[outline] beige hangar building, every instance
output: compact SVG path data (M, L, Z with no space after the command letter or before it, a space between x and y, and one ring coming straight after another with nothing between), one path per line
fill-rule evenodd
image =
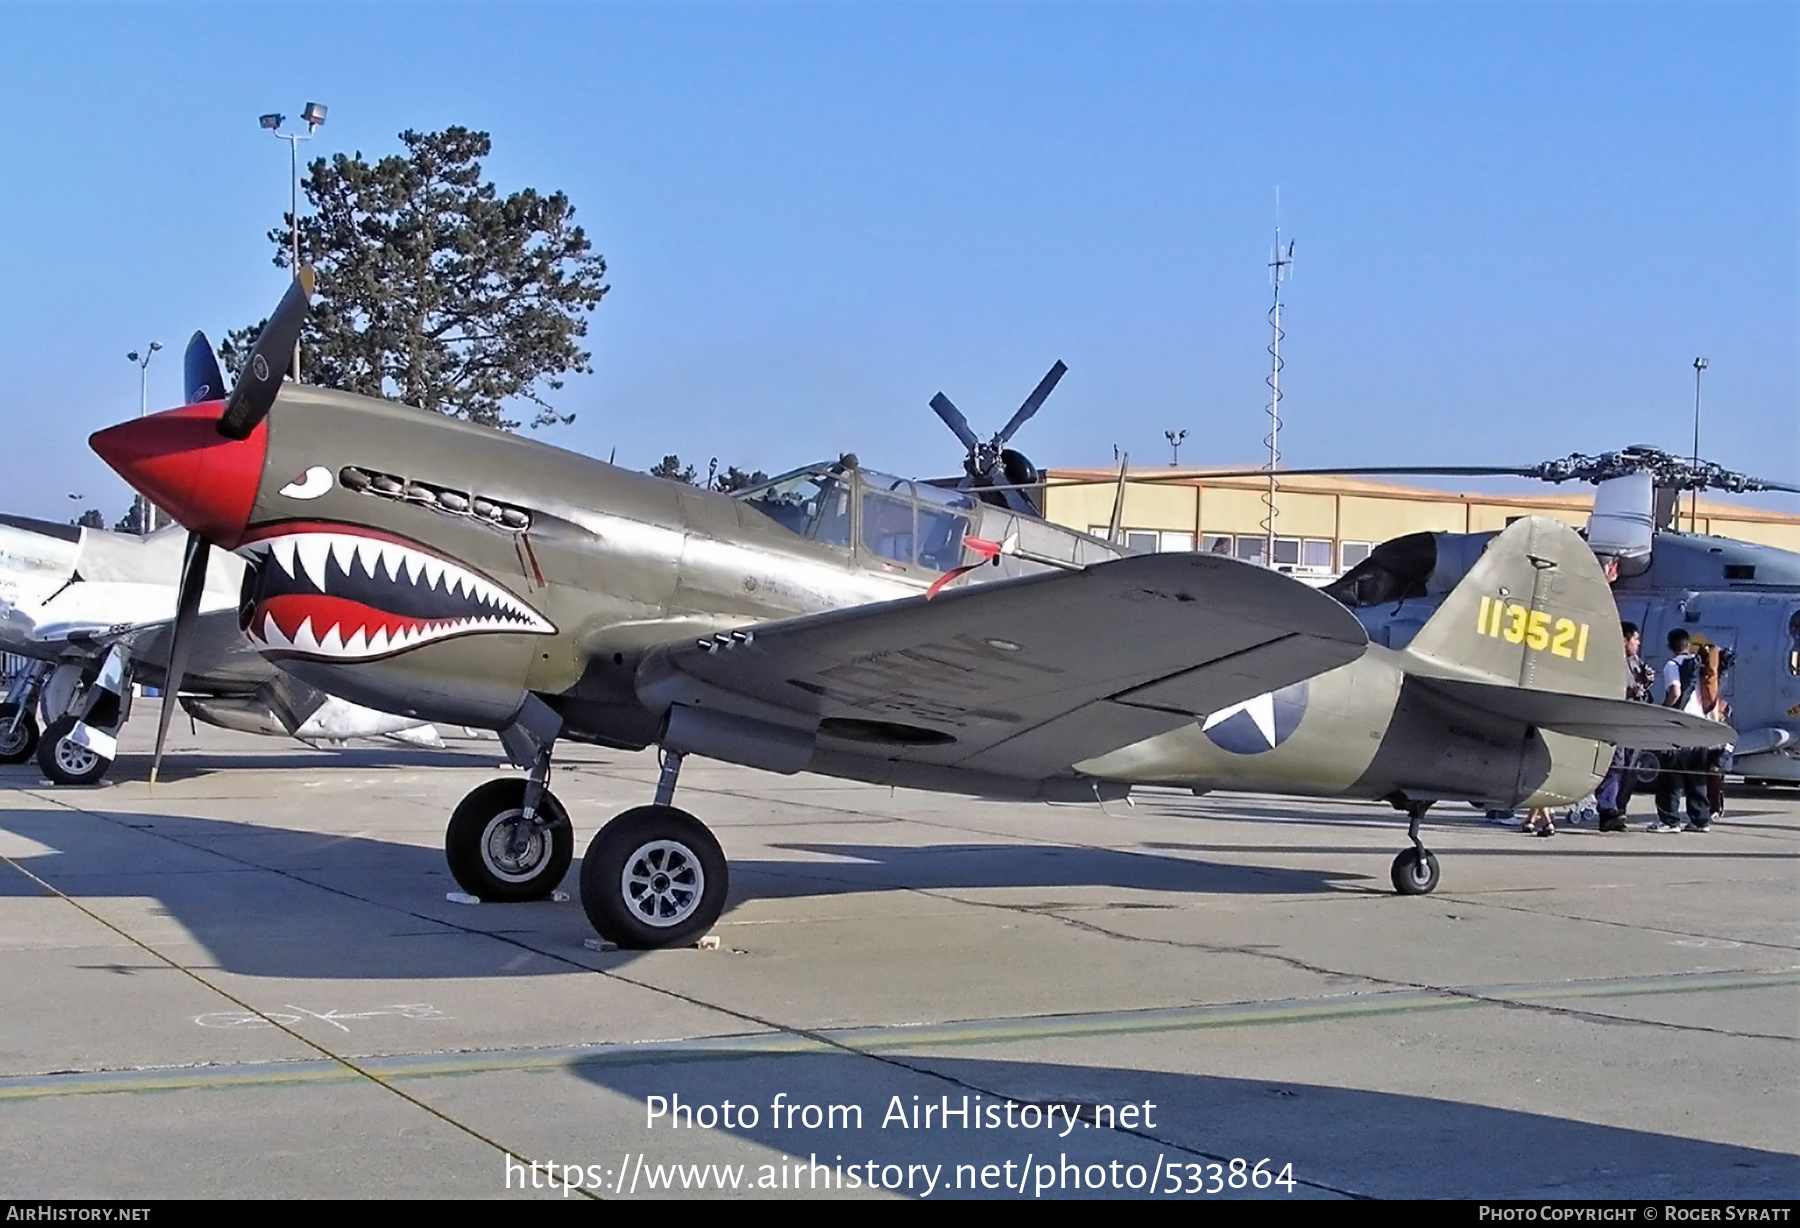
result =
M1547 515L1583 528L1591 508L1593 487L1581 482L1528 495L1463 494L1344 477L1282 476L1275 497L1274 564L1300 575L1329 576L1349 569L1383 541L1417 531L1468 532L1497 531L1524 515ZM1206 469L1136 468L1127 474L1121 529L1126 545L1145 550L1204 550L1261 562L1266 549L1266 477L1213 477ZM1048 520L1105 538L1113 512L1118 483L1117 469L1057 469L1043 472L1042 505ZM1800 516L1701 497L1693 514L1688 496L1681 499L1678 528L1800 552Z

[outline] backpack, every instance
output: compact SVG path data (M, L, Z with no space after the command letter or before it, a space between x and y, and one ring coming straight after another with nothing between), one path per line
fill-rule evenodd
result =
M1703 715L1698 699L1700 665L1698 657L1693 652L1683 652L1672 659L1679 672L1679 695L1675 706L1682 711L1695 715Z

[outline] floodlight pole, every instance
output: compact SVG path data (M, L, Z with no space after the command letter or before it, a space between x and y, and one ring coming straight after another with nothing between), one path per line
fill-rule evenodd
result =
M1701 411L1701 381L1702 373L1708 366L1708 360L1703 357L1696 357L1693 363L1695 374L1695 399L1692 464L1694 472L1699 472L1700 423ZM1690 532L1697 533L1697 513L1698 487L1694 488L1690 502Z
M325 120L326 108L320 104L308 102L301 116L308 127L305 133L280 131L286 118L278 113L265 114L258 119L261 126L290 145L290 188L291 272L298 277L300 266L298 235L298 185L299 181L297 152L298 142L312 137ZM297 384L301 378L301 348L299 340L296 336L291 375Z
M140 367L140 418L147 417L147 367L154 353L162 348L161 343L153 340L141 353L137 351L129 352L127 358ZM143 510L140 526L145 536L154 529L154 507L141 493L138 497Z

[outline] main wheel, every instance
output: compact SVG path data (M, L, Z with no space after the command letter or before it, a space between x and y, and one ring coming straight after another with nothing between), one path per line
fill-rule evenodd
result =
M1638 788L1654 788L1657 784L1662 765L1658 756L1654 752L1640 751L1635 753L1630 769L1635 773L1636 784Z
M691 944L709 930L723 911L728 888L727 861L713 834L698 819L674 807L651 805L631 809L614 818L594 838L585 855L580 878L582 907L600 935L624 948L652 948Z
M17 705L10 703L0 703L0 764L18 764L30 759L39 742L39 729L33 714L27 711L19 715L16 727L12 724Z
M57 785L82 786L96 784L110 768L112 761L69 738L77 722L75 717L65 715L52 722L44 732L36 748L37 760L46 777Z
M538 806L539 814L550 821L546 827L525 823L523 812L525 779L505 778L488 782L471 791L455 809L446 830L445 853L454 880L467 892L487 902L528 902L548 898L564 877L573 858L573 832L567 813L551 792L543 791Z
M1417 848L1408 848L1396 856L1391 869L1391 879L1396 892L1402 895L1424 895L1434 890L1439 880L1439 865L1434 855L1428 851Z

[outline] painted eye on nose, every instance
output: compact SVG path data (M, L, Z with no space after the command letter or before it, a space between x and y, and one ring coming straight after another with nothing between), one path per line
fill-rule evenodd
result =
M329 470L321 466L314 466L282 488L279 493L290 498L308 500L320 497L331 489L333 481Z

